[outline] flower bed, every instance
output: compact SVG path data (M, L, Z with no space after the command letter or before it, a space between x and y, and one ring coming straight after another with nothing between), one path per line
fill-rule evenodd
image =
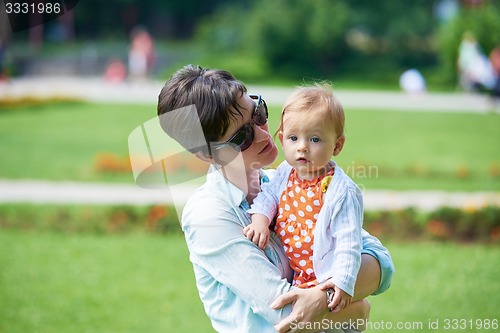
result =
M443 207L434 211L426 213L419 212L413 209L407 209L398 211L366 212L365 217L364 228L371 233L383 240L418 240L429 239L447 241L472 242L474 241L485 242L500 242L500 207L486 207L477 210L467 209L460 209Z
M12 204L0 205L0 228L10 228L37 231L55 231L67 233L103 233L107 234L124 233L139 231L155 233L180 233L181 229L176 212L173 207L161 205L141 206L130 206L126 205L114 206L49 205ZM430 240L468 242L500 243L500 207L485 207L477 210L466 210L451 208L443 208L430 212L420 212L413 209L408 209L396 211L373 211L365 212L364 228L372 234L384 241L413 241Z

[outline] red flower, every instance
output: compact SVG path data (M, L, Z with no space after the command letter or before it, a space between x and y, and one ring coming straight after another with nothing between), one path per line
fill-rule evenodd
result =
M428 233L434 237L440 238L442 239L446 238L450 235L450 231L448 227L444 222L437 220L429 220L426 227Z

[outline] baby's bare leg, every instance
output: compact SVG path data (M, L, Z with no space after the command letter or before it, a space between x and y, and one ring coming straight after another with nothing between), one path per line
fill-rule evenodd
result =
M353 301L361 300L373 294L379 288L381 276L381 271L379 262L376 258L368 254L362 254L361 258L362 260L361 266L357 276L355 287L355 291Z

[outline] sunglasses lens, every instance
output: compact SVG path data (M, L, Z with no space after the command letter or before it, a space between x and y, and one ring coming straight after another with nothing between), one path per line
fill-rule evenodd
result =
M266 124L267 123L268 113L267 105L263 99L259 98L258 103L259 103L256 108L255 112L253 116L253 120L258 126L262 126Z
M242 127L230 141L230 143L232 143L238 146L241 151L248 149L251 145L253 141L254 131L253 133L253 128L251 124L247 124Z
M250 95L251 98L256 101L256 107L252 117L252 121L242 126L232 138L224 143L215 144L216 149L221 149L224 145L229 144L233 145L241 151L248 149L252 145L254 138L254 134L253 123L259 126L263 126L267 123L268 113L267 105L263 99L258 95Z

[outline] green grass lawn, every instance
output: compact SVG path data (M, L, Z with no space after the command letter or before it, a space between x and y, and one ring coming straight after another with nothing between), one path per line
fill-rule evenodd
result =
M211 327L198 297L186 246L181 235L169 235L161 236L136 233L124 235L82 235L54 233L29 233L16 230L0 230L0 332L52 332L212 332ZM417 326L404 332L429 332L428 323L438 320L441 328L435 332L444 332L445 319L473 320L484 319L500 319L500 285L497 280L500 275L500 248L491 246L432 243L393 243L389 245L397 270L393 285L386 294L369 298L372 304L371 319L373 325L405 323L422 323L423 329ZM497 330L482 330L468 328L454 332L492 332Z
M386 294L369 298L372 305L372 309L370 318L374 325L383 321L394 324L393 331L398 322L407 323L422 323L423 327L409 330L399 330L399 332L447 332L453 329L445 329L445 320L449 319L468 320L500 320L500 300L497 296L500 292L500 284L496 283L500 272L500 248L493 246L432 243L393 243L388 246L391 252L397 271L392 285ZM497 330L485 330L470 326L466 329L452 330L460 332L488 332ZM429 321L435 323L437 319L440 325L438 330L432 330L428 328Z
M344 149L337 161L359 184L367 188L467 190L500 190L500 137L498 133L500 126L500 116L493 114L479 114L348 110L346 123L347 139ZM131 173L108 173L98 171L95 167L96 158L103 153L111 153L121 159L126 159L128 154L127 139L131 131L142 123L154 117L156 113L155 105L128 105L69 103L58 103L29 106L3 107L0 118L0 178L25 178L63 180L133 182ZM274 130L278 123L279 106L272 106L269 127Z
M338 159L339 164L359 183L369 188L475 190L500 190L500 144L500 115L492 114L408 112L362 110L347 110L346 115L346 142L343 150Z
M211 332L211 325L206 317L196 289L193 273L184 240L180 235L160 237L137 234L122 236L66 235L54 233L28 233L0 230L0 332L16 333L37 332L41 333L114 332Z
M153 116L156 112L153 106L91 104L81 103L59 103L20 107L15 107L0 113L0 154L3 158L0 162L0 178L24 178L66 180L112 180L133 182L132 174L116 175L98 174L94 168L95 159L99 153L112 153L125 158L128 153L127 139L130 132L136 127Z

